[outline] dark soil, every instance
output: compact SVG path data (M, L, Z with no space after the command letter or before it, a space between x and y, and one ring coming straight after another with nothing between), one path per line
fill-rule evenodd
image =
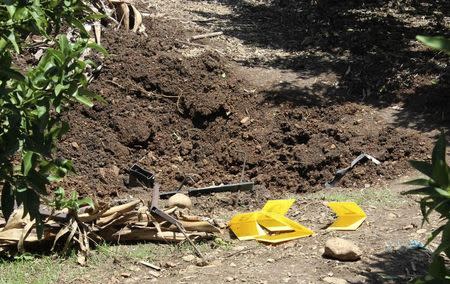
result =
M241 73L235 71L235 65L213 52L205 52L198 56L184 56L181 52L184 46L177 41L185 37L184 31L175 21L146 22L148 37L123 31L105 30L103 45L110 51L99 78L92 83L92 90L100 94L106 101L88 109L78 106L65 116L72 128L60 145L60 155L73 160L77 172L66 183L66 187L74 189L83 194L93 193L102 198L134 194L125 186L129 166L138 163L154 172L163 190L174 190L187 174L195 180L189 186L201 186L239 181L245 163L244 179L251 180L273 192L302 192L320 189L332 178L336 170L345 167L362 152L378 158L383 163L377 166L370 162L355 167L338 185L343 186L368 186L397 177L409 170L406 160L426 158L431 148L431 139L413 130L390 127L384 118L370 107L350 102L323 105L319 103L301 104L293 92L291 100L280 100L246 82Z

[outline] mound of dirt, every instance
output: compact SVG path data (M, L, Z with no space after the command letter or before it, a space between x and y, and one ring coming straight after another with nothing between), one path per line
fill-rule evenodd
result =
M285 191L302 192L323 188L325 182L332 179L336 170L345 167L362 152L378 158L383 164L376 166L369 162L358 166L341 180L340 186L362 186L397 177L408 170L407 160L426 157L431 148L430 139L419 135L414 131L389 127L384 119L369 107L352 103L339 104L328 106L302 105L294 102L278 102L249 84L235 70L235 66L213 51L188 52L191 47L180 42L185 36L183 29L174 21L147 22L148 37L122 31L105 31L103 44L111 54L105 60L101 75L91 85L92 90L103 96L107 103L99 103L89 110L78 105L65 116L72 128L60 145L59 154L74 161L76 173L67 180L65 186L76 190L83 194L93 194L105 198L134 193L125 186L128 169L133 163L138 163L155 173L158 182L162 184L162 190L174 190L187 174L193 178L192 186L202 186L239 181L245 163L244 178L264 186L274 193Z

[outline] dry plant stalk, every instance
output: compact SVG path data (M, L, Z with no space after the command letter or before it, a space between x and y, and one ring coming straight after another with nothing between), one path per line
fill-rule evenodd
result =
M0 220L0 253L19 251L23 252L33 244L53 244L48 250L59 250L64 254L74 245L78 250L77 260L81 265L85 264L90 250L91 240L120 243L134 241L180 242L186 240L186 236L192 240L210 238L216 233L221 233L220 229L214 226L212 221L207 218L190 215L185 209L181 210L175 207L164 211L174 217L183 225L187 232L185 236L174 226L165 221L155 220L148 212L148 208L139 200L133 200L127 203L109 208L95 208L88 213L55 212L46 219L43 238L38 240L35 224L30 219L28 215L23 216L23 209L17 209L5 223ZM57 214L65 216L67 218L51 218Z

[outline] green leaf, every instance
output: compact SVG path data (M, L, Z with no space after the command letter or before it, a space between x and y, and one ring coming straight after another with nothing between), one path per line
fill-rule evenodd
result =
M432 231L431 235L428 239L425 245L426 246L430 244L439 234L440 233L444 230L447 225L448 227L448 224L444 224L446 225L443 225L433 231Z
M27 181L31 184L32 188L38 192L40 194L47 194L46 189L46 185L48 184L48 180L47 179L44 175L44 171L38 171L31 169L27 177Z
M90 15L89 15L83 19L86 21L91 20L97 20L104 19L106 16L103 14L98 13L94 13Z
M80 94L80 92L77 92L73 97L78 101L83 104L89 107L92 107L94 105L91 99L86 96Z
M445 226L443 231L442 232L442 237L441 242L434 252L433 253L433 258L438 257L441 252L446 251L450 248L450 223L447 223Z
M66 22L69 22L72 26L77 27L80 33L83 38L89 38L89 34L85 28L82 22L79 20L73 17L72 17Z
M47 108L44 106L36 106L36 110L33 111L33 113L35 113L38 118L42 118L47 112Z
M8 37L8 39L13 46L16 52L19 53L20 53L20 50L18 45L16 39L14 32L15 31L11 31L11 32Z
M445 160L445 155L446 147L445 136L443 132L442 132L433 150L432 155L433 175L433 180L444 189L448 186L448 167Z
M94 203L92 199L88 197L81 199L77 201L79 207L86 205L91 206L89 207L93 208L95 207Z
M50 60L50 59L54 59L56 62L58 66L62 66L64 61L64 55L61 51L53 49L47 49L46 53L42 58L40 62L40 65L41 63L44 67Z
M440 188L434 187L436 188L434 188L436 192L440 194L442 196L446 198L450 198L450 192L442 189Z
M22 161L23 169L23 173L26 177L33 166L33 158L34 152L30 151L24 151L22 155L23 156Z
M423 214L423 218L428 222L429 222L428 218L431 213L436 210L440 207L444 205L446 203L450 201L449 199L445 199L440 202L437 202L431 207L430 208L426 214Z
M59 38L59 46L61 50L62 53L66 56L68 56L70 52L70 44L66 36L64 35L60 35Z
M440 36L427 36L419 35L415 38L419 41L432 48L436 49L441 50L447 53L450 53L450 39Z
M11 18L13 17L17 7L13 5L7 5L6 7L10 17Z
M106 49L99 45L95 43L89 43L88 42L87 47L97 51L103 54L103 55L107 55L108 53Z
M68 89L69 86L67 85L57 84L55 87L55 95L57 96L63 91L67 89Z
M3 215L5 218L5 220L8 220L14 209L14 195L11 184L9 182L5 182L5 183L2 190L1 199L1 207Z
M429 163L424 161L409 161L412 167L429 177L431 178L432 177L433 169L432 164Z
M443 258L440 256L436 256L435 258L434 256L432 263L431 263L428 271L431 276L437 280L444 280L445 276L447 273L447 272ZM444 283L446 282L441 282Z
M420 202L420 206L421 212L423 216L426 216L429 214L429 209L427 212L427 208L429 208L431 206L432 202L432 198L430 197L424 197ZM422 225L429 220L424 217L422 223Z

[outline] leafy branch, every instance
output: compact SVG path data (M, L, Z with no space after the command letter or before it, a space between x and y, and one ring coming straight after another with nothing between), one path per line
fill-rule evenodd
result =
M424 278L417 281L417 283L447 283L450 279L450 270L446 268L444 260L440 254L444 252L447 257L450 257L450 167L447 165L445 157L446 149L445 135L442 133L435 145L432 154L432 163L421 161L411 161L411 165L423 174L428 178L421 178L406 182L406 184L420 186L420 188L408 191L404 194L417 194L423 196L420 201L420 206L423 217L423 222L429 222L429 217L432 212L437 212L441 220L445 220L445 224L434 230L428 240L426 246L430 243L440 234L442 234L440 244L434 252L432 256L432 262L429 268L428 274Z
M68 131L69 126L61 120L61 113L75 101L91 107L96 96L87 90L88 80L86 73L96 67L92 60L83 59L88 50L93 49L106 55L105 50L98 45L89 42L89 36L82 23L97 17L82 0L57 0L43 1L1 0L0 5L0 78L0 185L3 184L1 196L1 209L6 219L10 216L16 206L24 205L24 214L30 213L31 220L35 219L38 235L41 236L43 231L43 222L39 209L42 195L47 195L50 183L61 181L73 168L71 161L54 157L56 142ZM20 54L33 35L43 37L52 47L47 48L36 66L29 66L20 69L14 66L13 55ZM62 24L76 31L77 37L69 39L65 34L59 34ZM67 206L75 205L65 202Z

